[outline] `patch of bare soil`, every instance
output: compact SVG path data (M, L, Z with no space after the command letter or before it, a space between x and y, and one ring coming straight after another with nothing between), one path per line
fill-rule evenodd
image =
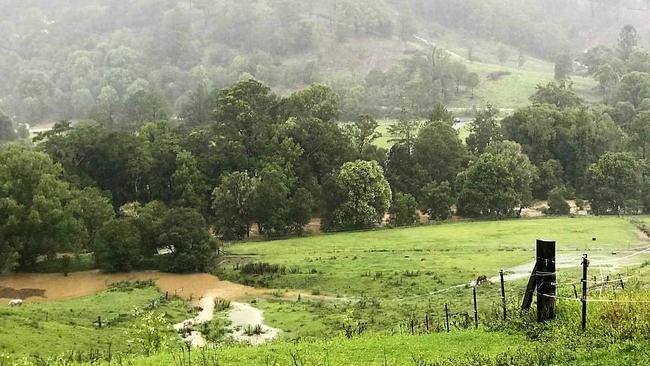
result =
M22 299L34 297L44 297L45 290L41 289L28 289L30 288L17 289L5 287L0 287L0 299Z

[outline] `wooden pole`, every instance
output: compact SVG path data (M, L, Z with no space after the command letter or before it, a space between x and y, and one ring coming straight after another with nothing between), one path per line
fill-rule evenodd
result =
M536 262L531 273L531 275L527 284L525 291L521 309L524 311L528 312L531 308L536 287L538 283L537 268L537 262Z
M500 282L501 290L502 304L503 320L505 321L507 318L507 313L506 294L504 276L504 272L502 268L500 271Z
M573 284L574 295L577 300L579 298L578 295L577 289L575 284Z
M445 303L445 320L446 328L447 332L450 332L449 316L448 305L449 304Z
M619 276L620 284L622 290L625 290L625 286L623 278Z
M425 314L425 323L426 331L429 332L430 330L430 323L429 314L427 314L429 313Z
M555 258L556 242L547 240L537 240L537 270L536 274L537 280L537 312L538 322L544 322L555 318L556 292L556 271Z
M588 269L589 263L587 254L584 254L582 264L583 269L582 282L582 301L581 299L582 305L582 331L584 332L586 331L587 311L587 291L588 285L587 281L588 277Z
M474 316L475 328L478 328L479 324L479 320L477 302L477 289L475 286L473 289L473 300L474 312Z

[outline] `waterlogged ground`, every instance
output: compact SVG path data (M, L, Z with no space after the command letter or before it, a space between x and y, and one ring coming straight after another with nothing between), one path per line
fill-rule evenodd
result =
M154 280L160 290L187 300L196 301L205 296L217 297L229 300L235 300L253 297L265 294L268 290L254 288L227 281L223 281L216 277L208 274L190 274L186 275L155 272L142 272L107 274L96 271L70 273L67 277L60 274L17 274L0 276L0 301L5 302L11 299L20 298L30 302L38 302L76 298L96 294L105 290L110 284L122 281L137 281Z
M123 333L132 323L128 316L134 308L143 306L166 292L182 299L171 308L170 324L192 323L194 332L187 335L187 341L198 347L207 345L198 325L211 322L215 316L214 301L218 298L232 301L230 309L216 313L229 329L227 336L246 343L258 344L279 338L283 340L329 338L341 335L341 324L346 321L366 323L370 332L401 329L399 322L410 316L422 317L428 312L434 325L441 324L443 304L448 303L454 313L471 312L471 283L479 275L485 275L494 282L478 288L479 310L484 313L501 300L496 276L501 268L506 269L509 302L517 303L534 259L535 238L549 238L558 240L558 283L565 284L577 279L582 253L589 253L592 264L590 275L602 277L642 265L650 258L649 242L627 218L574 218L560 218L491 222L465 222L435 226L326 235L269 242L237 244L228 248L230 254L221 264L222 274L228 281L206 274L182 275L148 272L121 274L103 274L95 271L72 273L67 277L60 274L23 274L0 277L0 300L5 303L14 298L26 298L25 307L10 309L0 302L0 328L17 330L13 335L0 335L0 351L28 353L31 347L21 345L23 341L49 344L47 352L96 345L100 348L124 341ZM130 294L103 293L109 284L126 280L154 280L161 292L154 289L139 290ZM260 276L242 275L236 262L259 261L285 266L286 272ZM97 315L105 316L115 326L98 332L93 323ZM247 353L253 360L262 359L270 349L265 347ZM224 350L224 360L241 361L235 351ZM252 335L245 328L262 326L262 334ZM339 352L326 342L318 345L328 352ZM572 287L559 289L562 296L572 296ZM89 341L77 344L73 341L80 336ZM289 345L285 347L281 357L289 356ZM450 347L443 342L436 347Z

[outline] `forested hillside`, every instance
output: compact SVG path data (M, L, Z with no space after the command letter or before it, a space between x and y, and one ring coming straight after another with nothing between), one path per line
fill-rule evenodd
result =
M613 42L618 29L628 23L635 25L642 36L648 35L646 1L475 0L450 1L394 0L261 1L195 0L185 1L151 0L128 1L74 0L63 3L45 0L2 0L0 6L0 107L17 122L37 123L62 119L93 119L117 124L126 114L142 119L183 116L188 104L209 90L223 88L249 75L265 82L283 95L315 82L325 82L341 97L343 117L349 120L364 112L378 116L395 116L405 105L425 115L435 100L466 107L491 101L492 86L478 92L482 98L474 101L475 90L495 69L471 63L485 61L522 68L527 64L536 70L535 58L554 62L558 55L569 52L575 55L590 45ZM441 50L432 53L427 43L461 51L449 53ZM540 76L533 75L528 87L540 81Z

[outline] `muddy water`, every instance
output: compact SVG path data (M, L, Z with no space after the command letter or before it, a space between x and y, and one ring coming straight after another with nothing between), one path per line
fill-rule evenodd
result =
M107 274L96 271L71 273L67 278L61 274L19 274L0 276L0 301L7 301L17 298L30 302L40 302L75 298L92 295L105 290L110 284L122 281L153 280L161 291L192 301L193 304L201 309L197 316L175 325L174 329L193 347L205 347L207 343L201 333L193 330L187 331L201 324L211 321L214 317L215 299L240 300L257 296L267 296L270 290L253 288L222 280L209 274L174 274L155 272L143 272ZM262 311L244 303L232 302L229 314L232 335L235 340L252 344L260 344L276 338L281 330L265 325ZM244 329L248 326L253 327L257 325L262 326L263 334L250 336L244 335Z
M249 297L263 295L269 290L257 289L227 281L223 281L214 276L207 274L192 274L184 275L155 272L143 272L108 274L92 271L72 273L66 278L61 274L19 274L0 276L0 300L7 300L20 297L28 302L38 302L76 298L96 294L106 289L109 284L126 280L154 280L161 291L176 295L185 299L197 301L207 294L229 300L239 300Z

